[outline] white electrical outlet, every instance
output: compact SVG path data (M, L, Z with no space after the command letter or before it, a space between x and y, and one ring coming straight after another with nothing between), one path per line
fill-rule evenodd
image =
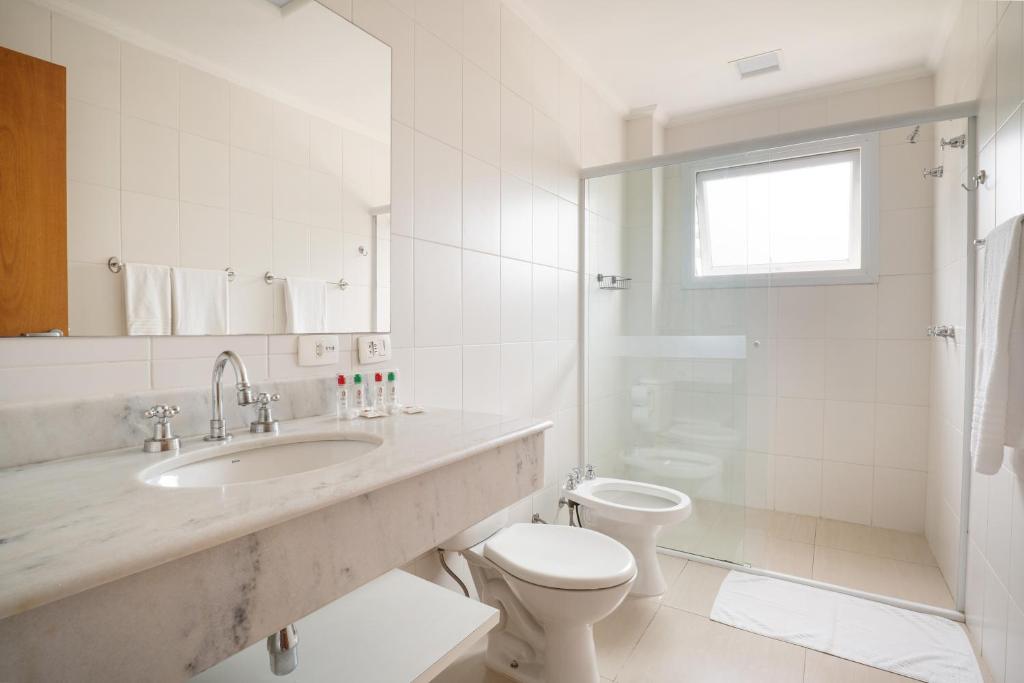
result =
M303 335L298 337L298 353L300 366L315 366L337 364L339 360L339 338L335 335Z
M369 364L381 362L391 359L391 346L390 335L385 334L383 335L366 335L357 337L358 357L359 364Z

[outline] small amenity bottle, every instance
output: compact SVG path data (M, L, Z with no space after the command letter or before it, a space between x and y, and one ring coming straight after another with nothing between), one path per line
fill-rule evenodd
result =
M351 420L357 415L356 410L353 409L347 379L342 373L337 376L337 417L340 419Z
M363 381L363 377L361 373L354 373L353 378L354 404L353 409L358 412L367 409L367 404L366 387Z
M396 369L387 372L387 389L385 403L387 412L394 414L399 412L401 408L398 398L398 382Z
M383 374L380 372L376 372L374 376L374 396L372 408L378 411L384 411L385 407L385 387Z

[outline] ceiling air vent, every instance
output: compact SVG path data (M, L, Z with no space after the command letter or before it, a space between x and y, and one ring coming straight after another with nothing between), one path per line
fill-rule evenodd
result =
M735 66L741 78L747 78L781 70L780 54L781 50L777 50L761 53L728 62Z

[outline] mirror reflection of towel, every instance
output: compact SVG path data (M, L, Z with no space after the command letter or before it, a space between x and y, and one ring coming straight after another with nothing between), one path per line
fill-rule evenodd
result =
M126 332L130 336L171 335L171 291L170 270L168 266L131 263L126 263L124 269Z
M174 267L171 272L173 319L174 335L228 335L229 306L228 272L219 270L208 270Z
M321 280L293 277L285 277L285 295L286 333L317 333L326 331L326 283Z

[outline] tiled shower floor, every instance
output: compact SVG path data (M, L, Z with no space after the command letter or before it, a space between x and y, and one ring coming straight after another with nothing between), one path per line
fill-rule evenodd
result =
M755 567L813 579L879 594L952 609L955 603L923 535L877 528L808 516L762 510L708 501L697 500L690 519L676 526L663 529L658 545L719 559L749 564Z

